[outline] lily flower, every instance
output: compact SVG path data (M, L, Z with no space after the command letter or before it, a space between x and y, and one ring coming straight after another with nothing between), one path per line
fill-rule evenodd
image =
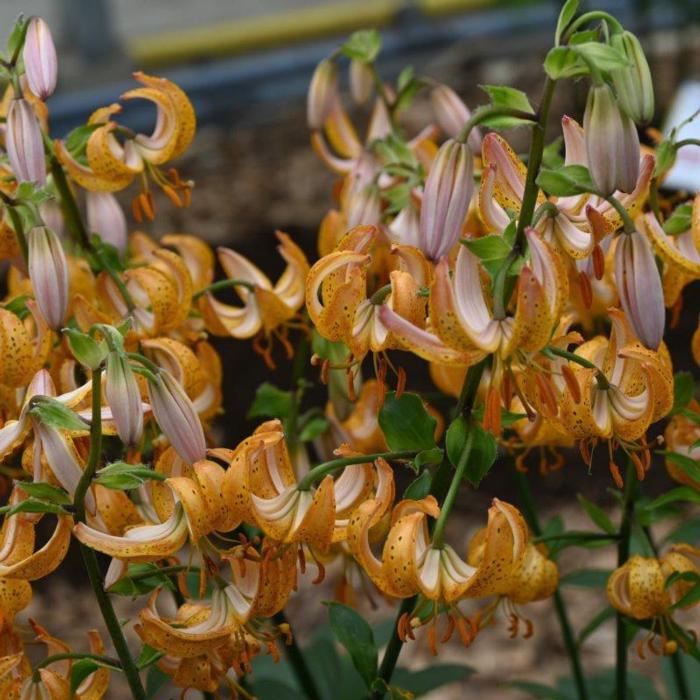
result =
M32 93L42 100L45 100L52 95L56 87L58 62L55 47L49 26L41 17L34 16L29 21L23 48L23 58L26 78Z
M321 129L328 117L334 103L338 98L338 67L334 60L324 59L316 66L309 88L307 98L307 120L310 129Z
M122 110L118 103L99 109L90 116L88 124L95 127L88 140L86 150L87 164L83 164L69 149L67 142L55 141L56 155L70 177L88 191L111 192L122 190L143 173L149 175L177 205L182 206L189 202L189 194L192 184L181 180L172 168L167 177L157 168L182 154L192 141L196 127L195 113L187 96L178 86L166 79L149 76L137 71L133 77L144 86L126 92L120 97L124 100L143 99L153 103L157 112L156 127L150 135L130 133L111 118ZM135 201L134 210L140 217L142 212L153 219L152 197L146 189ZM116 137L129 134L121 141Z
M40 122L34 109L28 100L21 98L12 100L7 114L5 138L5 143L13 174L18 182L32 182L40 186L46 184L46 164Z
M52 335L35 301L27 300L26 305L30 312L29 316L23 320L7 309L0 307L0 352L3 360L0 364L0 384L15 388L25 387L46 362L52 346Z
M311 549L326 553L332 542L344 541L352 514L365 499L374 498L378 503L376 523L390 506L394 495L393 471L386 462L377 459L375 463L349 465L335 478L329 474L316 487L309 490L301 490L294 473L280 421L268 421L260 426L253 435L242 442L231 455L231 463L226 472L223 487L223 496L237 519L256 524L269 537L279 543L307 544ZM336 454L348 456L350 450L341 448Z
M674 639L669 639L668 633L671 625L672 606L682 598L693 585L692 581L678 579L667 585L668 577L675 573L700 573L694 563L680 551L671 551L659 558L650 558L634 555L612 573L607 584L607 596L610 603L617 611L638 620L652 620L652 627L646 638L638 642L637 650L640 657L644 658L644 643L656 655L669 655L676 652L678 644ZM658 650L653 644L655 633L661 636L661 646ZM698 605L696 601L685 606L686 608Z
M290 354L292 350L286 338L286 327L290 325L304 301L304 285L309 268L305 255L287 234L277 230L276 235L280 243L278 251L288 265L274 287L266 275L247 259L229 248L219 248L218 257L228 279L236 281L235 290L244 305L236 306L219 302L209 290L201 296L199 304L207 329L214 335L245 339L259 336L255 345L256 350L261 353L268 363L272 363L270 337L277 337ZM266 348L262 343L263 339L269 340Z
M120 204L114 195L109 192L94 192L88 191L86 195L86 211L88 227L91 233L97 233L103 240L112 245L121 253L125 252L127 245L128 228L126 218Z

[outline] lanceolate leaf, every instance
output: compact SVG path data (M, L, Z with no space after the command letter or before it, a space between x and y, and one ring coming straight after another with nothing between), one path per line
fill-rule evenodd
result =
M388 392L385 398L384 404L379 413L379 424L384 434L387 444L392 451L404 451L413 450L417 451L430 450L436 448L435 437L436 420L427 411L422 399L416 394L405 392L397 399L395 392Z

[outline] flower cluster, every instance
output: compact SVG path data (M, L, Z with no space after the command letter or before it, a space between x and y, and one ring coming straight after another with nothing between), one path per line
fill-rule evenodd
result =
M577 2L569 0L562 10L537 111L522 91L485 85L490 102L471 111L450 87L404 70L395 84L384 82L375 66L382 42L376 31L359 31L315 68L306 108L313 150L338 177L331 207L321 222L314 262L285 232L275 232L285 269L275 282L242 254L183 233L154 238L133 228L115 194L139 182L129 217L146 227L156 216L156 189L176 207L188 207L194 184L170 165L193 141L197 120L187 95L171 81L135 72L136 87L119 98L153 102L157 117L151 134L136 133L119 122L120 103L105 106L62 140L49 137L47 101L57 84L57 59L49 27L38 17L17 21L0 67L5 76L0 257L7 261L6 296L0 305L0 477L6 500L0 537L0 688L13 697L101 699L115 673L123 673L134 698L146 698L140 672L156 668L178 688L250 697L245 684L260 653L277 658L296 641L283 610L300 587L334 581L331 623L373 699L385 697L402 644L422 636L433 654L455 636L465 647L505 615L511 638L536 633L522 606L555 596L579 699L589 697L559 587L558 553L567 548L617 544L618 568L609 575L606 594L619 622L617 697L625 698L626 628L647 630L636 650L668 655L681 651L700 657L693 638L673 617L700 602L700 554L685 532L658 552L650 530L674 501L699 501L700 411L690 374L676 374L665 338L667 307L679 315L685 286L700 278L700 200L661 196L660 186L682 143L674 132L654 147L641 145L637 128L654 116L653 83L639 40L605 12L576 15ZM59 568L73 539L78 544L116 656L107 656L99 634L88 631L90 652L74 652L33 620L31 639L16 620L32 600L32 584ZM560 522L541 526L526 476L535 450L543 476L569 462L599 472L596 458L602 451L622 513L619 529L604 510L582 498L582 505L600 531L566 531ZM222 362L209 336L249 340L267 368L294 358L291 389L260 385L250 415L265 421L237 445L211 430L222 409ZM521 508L493 496L482 528L450 546L445 539L465 482L477 488L496 463L520 489ZM582 124L564 114L558 140L544 146L550 107L557 82L585 75L591 80ZM381 667L367 622L352 610L402 600ZM113 595L130 595L142 604L132 628L144 644L137 662L111 605ZM649 501L641 486L661 443L669 475L683 486ZM423 91L432 107L424 129L408 134L402 118ZM297 646L288 656L308 697L320 697ZM528 158L518 156L501 132L516 127L532 131ZM428 367L438 411L403 365ZM366 136L359 137L352 119L362 105L370 105ZM347 59L353 110L342 100L340 70ZM327 405L308 407L314 385L327 393ZM39 641L49 650L38 663L26 646ZM649 437L650 428L670 415L664 437ZM700 327L689 344L700 363ZM112 560L103 573L96 552ZM214 280L217 261L225 278Z

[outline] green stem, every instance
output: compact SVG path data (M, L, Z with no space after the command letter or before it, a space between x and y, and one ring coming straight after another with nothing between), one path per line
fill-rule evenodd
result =
M67 180L63 168L53 152L51 145L50 150L51 154L49 158L50 168L56 188L58 192L62 211L67 226L75 242L87 250L91 250L89 235L87 230L83 223L78 207Z
M553 595L555 609L561 630L564 644L568 654L574 682L576 687L578 700L588 700L589 696L578 648L571 626L565 604L558 587ZM524 514L535 537L540 537L542 533L533 497L526 476L517 469L513 469L516 483L521 499Z
M542 97L539 110L537 123L533 129L522 202L520 210L514 247L520 251L524 249L525 233L526 228L531 225L539 191L536 179L542 162L547 121L556 83L552 78L547 77L544 84Z
M554 346L548 346L543 350L543 354L551 356L552 355L561 357L578 364L586 368L596 370L596 380L601 390L607 390L610 386L609 381L600 369L592 362L576 354Z
M80 549L91 586L97 600L101 613L119 659L134 700L145 700L146 696L138 672L114 609L102 583L102 578L95 552L80 542ZM98 465L101 455L102 432L101 427L101 381L102 369L98 368L92 371L92 420L90 434L90 450L85 468L75 492L74 503L77 521L84 522L86 516L84 499Z
M677 150L685 146L693 145L700 146L700 139L691 138L687 138L679 141L675 143L675 149Z
M628 463L626 474L623 501L623 508L622 517L618 533L618 566L622 566L629 557L631 528L634 515L634 496L636 481L636 473L632 464ZM627 655L628 648L625 619L621 612L616 612L616 673L615 696L616 700L627 700Z
M255 285L249 281L238 279L225 279L213 283L197 291L192 297L192 301L195 301L205 294L230 287L241 286L239 287L244 287L250 291L255 291Z
M382 458L388 461L413 458L418 452L413 450L411 451L383 452L339 458L322 463L309 471L298 483L297 490L302 491L308 490L317 482L327 475L332 473L345 466L372 462L377 459Z
M512 117L533 122L536 122L536 115L530 112L496 105L486 105L475 110L469 120L465 123L456 140L461 143L466 142L472 129L484 121L492 117L505 116Z
M313 676L308 666L301 650L293 638L292 642L284 647L286 655L296 679L308 700L321 700L322 696L317 687ZM273 619L276 625L289 624L284 611L280 611L274 615Z
M459 458L449 489L441 506L440 513L435 525L432 537L432 546L437 549L443 547L444 531L451 511L459 491L472 450L473 444L473 430L468 428L468 433Z
M54 654L45 658L34 667L35 672L52 664L64 660L78 660L87 659L96 661L108 666L121 670L121 665L119 660L110 657L88 653L67 653Z

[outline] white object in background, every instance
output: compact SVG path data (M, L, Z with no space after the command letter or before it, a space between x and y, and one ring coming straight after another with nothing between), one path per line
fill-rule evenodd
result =
M663 188L688 190L694 192L700 191L700 147L693 145L682 147L678 152L676 162L663 183ZM669 110L663 132L667 135L672 128L688 118L700 108L700 81L688 81L681 85ZM681 140L691 138L700 139L700 114L693 121L685 125L678 131L677 140Z

